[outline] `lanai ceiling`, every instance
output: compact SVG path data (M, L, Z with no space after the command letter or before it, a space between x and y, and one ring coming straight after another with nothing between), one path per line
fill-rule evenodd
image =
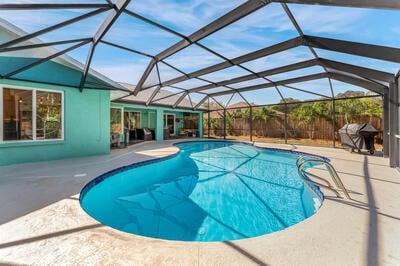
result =
M206 106L227 107L238 103L257 105L283 103L290 98L303 101L342 98L343 93L350 90L363 92L367 95L386 95L400 66L400 29L397 22L400 12L400 0L288 0L212 1L200 0L180 1L163 0L135 1L124 0L4 1L0 0L0 18L23 30L19 35L0 44L0 58L24 57L28 51L53 47L52 52L36 53L37 61L0 66L1 78L38 81L28 72L50 61L56 61L66 55L81 63L80 76L66 85L61 81L52 83L77 87L81 90L97 88L116 89L126 88L130 95L124 96L119 101L171 107L175 108L202 109ZM118 83L107 82L99 84L97 79L90 78L92 73L98 73Z

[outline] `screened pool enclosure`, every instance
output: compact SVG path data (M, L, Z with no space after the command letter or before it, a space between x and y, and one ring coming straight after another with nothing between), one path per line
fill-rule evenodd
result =
M272 117L276 124L273 135L287 142L294 133L292 121L305 122L301 115L291 114L294 106L300 103L325 103L322 112L327 118L326 135L335 143L337 131L343 122L339 122L341 100L371 98L382 106L382 138L384 155L390 157L391 167L399 167L399 91L400 31L398 25L400 2L396 0L365 1L357 0L296 0L172 1L89 0L85 1L69 0L6 1L0 0L0 25L20 33L15 35L0 36L0 78L4 80L19 80L67 86L83 90L101 89L110 90L113 103L129 103L141 105L204 111L204 133L209 136L246 135L251 140L258 135L257 130L272 130L259 127L255 118L263 110L265 118ZM57 64L66 54L74 59L76 73L63 79L51 77L39 69L45 64ZM242 119L242 124L229 128L233 119ZM219 126L212 126L213 118L218 119ZM98 78L100 74L108 78L108 82ZM36 57L27 57L28 52Z

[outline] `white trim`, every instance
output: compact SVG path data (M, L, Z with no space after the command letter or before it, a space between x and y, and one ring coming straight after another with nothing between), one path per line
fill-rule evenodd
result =
M49 142L60 141L64 141L65 127L65 122L64 115L65 109L64 94L64 90L47 89L25 86L19 86L4 84L0 84L0 102L2 107L0 111L0 143L6 144L31 143ZM4 128L3 111L3 91L6 87L6 89L20 90L27 90L32 91L32 140L3 140L4 131L3 133ZM61 124L62 134L60 138L54 139L37 139L36 133L37 127L36 123L37 121L36 117L37 113L37 91L42 92L46 92L57 93L61 94Z
M19 85L14 85L2 84L0 85L4 88L16 89L25 90L33 90L49 92L53 92L64 93L64 91L62 90L52 89L40 88L36 87ZM59 85L55 85L53 86L57 86Z
M118 133L123 134L124 134L124 107L116 107L110 106L110 115L111 113L111 109L120 109L121 111L121 117L120 121L121 125L121 132ZM111 132L111 126L110 128L110 134ZM111 124L111 120L110 118L110 122Z
M36 90L33 90L32 93L32 128L32 140L36 140L37 138L37 132L36 128L37 124L37 95Z
M174 113L164 113L164 118L165 123L164 124L164 128L168 125L166 124L168 120L168 119L165 118L167 115L171 115L175 118L173 119L174 127L173 125L174 130L173 134L170 134L170 136L176 136L176 121L175 123L176 118L176 114Z
M124 134L124 113L125 109L123 106L121 109L121 122L120 120L121 124L121 130L120 134Z
M134 112L138 112L139 114L139 125L141 128L142 120L142 111L132 111Z
M1 144L11 144L28 143L39 143L56 142L60 142L64 141L64 140L60 138L58 139L47 139L29 140L16 140L4 141L0 142L0 146L1 148Z
M65 118L64 120L65 112L64 91L62 90L58 90L44 89L39 88L35 89L35 95L37 92L37 91L41 92L45 92L60 93L61 95L61 113L62 111L61 118L61 125L62 133L60 138L56 139L49 139L37 140L36 138L36 141L63 141L65 136ZM37 100L35 97L35 106L37 101ZM35 115L37 110L35 108ZM35 124L35 129L36 129L36 122ZM36 130L35 130L35 134L36 134Z
M61 139L64 140L65 136L65 108L64 95L64 91L60 91L62 92L61 97L62 109L61 120L61 124L62 132Z
M3 88L1 84L0 86L0 104L1 102L0 107L0 143L4 142L3 141L3 134L4 136L3 129L3 122L4 124L3 117L3 108L4 110L3 101Z

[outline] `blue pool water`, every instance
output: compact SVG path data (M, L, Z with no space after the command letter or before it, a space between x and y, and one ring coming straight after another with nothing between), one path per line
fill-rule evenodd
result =
M100 222L119 230L144 236L173 240L194 241L224 241L258 236L278 231L300 222L315 213L323 200L298 176L296 164L297 154L274 150L256 148L249 145L232 142L208 141L210 142L190 142L178 144L180 151L177 155L166 159L125 168L104 175L90 182L81 192L81 205L86 212Z

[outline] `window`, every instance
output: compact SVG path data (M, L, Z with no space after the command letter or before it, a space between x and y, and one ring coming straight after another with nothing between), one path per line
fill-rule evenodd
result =
M32 139L32 91L27 90L3 89L3 141L18 140L23 140Z
M37 91L36 96L36 135L37 139L57 139L61 138L62 106L62 97L60 93Z
M28 89L0 88L2 103L3 108L0 113L2 123L0 140L5 141L27 141L38 140L59 139L63 139L63 95L61 92L47 91L32 89Z
M169 129L169 134L171 135L175 135L175 114L164 114L164 128Z
M125 129L129 130L133 130L141 127L140 124L140 112L134 111L125 111L124 114L124 125Z
M118 108L111 108L110 113L110 129L111 133L122 133L122 109Z

